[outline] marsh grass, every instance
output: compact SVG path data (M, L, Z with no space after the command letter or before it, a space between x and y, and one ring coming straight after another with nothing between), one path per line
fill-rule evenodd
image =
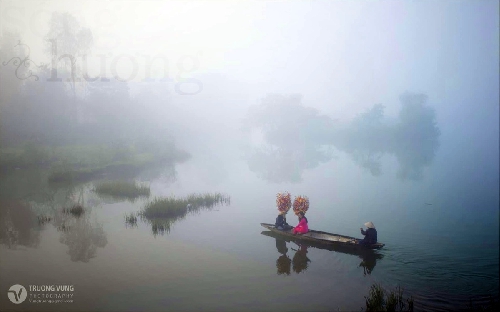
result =
M93 191L101 195L109 195L113 197L132 199L140 197L148 197L150 194L150 186L141 185L135 182L119 181L107 181L96 184Z
M218 205L229 204L230 200L229 196L218 193L212 194L192 194L184 198L177 198L173 196L170 197L156 198L147 203L139 215L142 219L151 224L153 235L162 235L170 232L171 226L177 221L184 218L189 213L197 213L204 209L209 210Z
M79 217L85 212L83 206L79 204L75 204L69 208L63 208L63 213L68 214L70 214L76 217Z
M185 198L167 197L154 199L148 203L146 205L141 213L146 219L155 218L176 218L183 217L190 212L198 212L204 209L212 209L214 206L224 204L230 204L230 197L219 193L214 194L191 194Z
M403 298L403 289L398 286L395 290L389 291L384 290L380 284L373 284L370 289L369 297L365 297L366 305L366 311L413 311L413 307L414 301L412 297L408 298Z

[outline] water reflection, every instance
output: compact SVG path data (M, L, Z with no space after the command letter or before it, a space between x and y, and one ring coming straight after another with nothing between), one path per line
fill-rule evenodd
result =
M302 174L303 170L316 168L319 164L330 161L333 156L330 150L326 150L318 148L306 149L308 148L298 149L280 146L278 147L267 147L255 148L250 154L248 161L249 169L257 174L261 178L268 181L277 183L286 182L298 182L302 181Z
M370 275L376 265L376 263L378 259L382 259L382 255L374 252L370 252L372 253L364 253L358 256L362 259L362 261L359 265L359 267L363 267L364 275Z
M291 249L296 251L293 257L292 263L293 271L297 273L297 274L300 273L308 268L308 264L312 261L307 257L307 245L300 243L298 244L300 248L296 249L293 248Z
M308 248L314 248L338 252L357 256L362 260L358 267L363 267L363 273L365 276L371 274L375 267L378 259L379 260L383 259L383 255L373 250L360 250L342 246L325 245L317 243L290 238L285 238L278 234L271 231L262 231L261 234L266 236L273 237L276 241L276 248L280 256L276 261L277 273L279 275L283 274L290 275L290 266L296 274L306 271L312 261L307 256ZM289 249L286 244L287 243L294 243L298 248L296 249L291 246L291 250L295 252L292 259L289 258L288 254Z
M80 217L72 217L62 225L63 229L67 227L67 230L61 230L60 242L68 246L68 254L70 255L71 261L75 261L87 262L96 256L97 248L104 248L107 243L107 238L102 226L102 224L90 221L90 212Z
M301 243L297 244L299 249L291 248L295 253L292 260L287 254L289 250L286 245L286 240L279 237L275 237L276 243L276 247L277 251L281 254L276 261L277 273L279 275L291 275L291 267L296 274L300 273L308 268L308 264L312 261L307 257L307 248L308 246Z
M41 230L51 225L60 233L59 242L68 246L68 253L72 261L78 261L87 262L92 258L96 256L97 248L103 248L107 243L106 235L101 224L91 220L92 206L87 203L96 203L96 201L86 200L92 194L88 186L67 184L56 187L47 185L37 188L36 196L26 196L27 200L0 200L0 243L4 244L13 249L20 245L28 247L39 247ZM51 196L38 196L43 194Z
M92 212L92 207L86 203L85 196L90 196L92 193L88 187L81 186L69 195L69 204L61 209L59 209L53 218L53 224L60 233L59 242L68 246L68 251L71 261L76 261L87 262L96 256L97 248L104 248L107 243L107 238L102 225L95 220L91 220Z
M149 219L143 218L143 221L144 220L151 225L151 231L154 237L158 236L159 235L164 235L170 233L171 228L174 223L178 220L182 219L185 217L181 217L177 218L159 218Z
M317 110L301 105L301 95L284 96L278 95L269 95L263 99L262 104L253 107L249 112L244 125L249 134L262 134L259 142L247 151L248 167L260 177L271 182L300 182L304 170L314 168L322 163L330 161L333 157L332 148L347 153L356 164L365 169L374 176L379 176L382 172L380 159L385 154L393 154L400 164L397 175L400 179L420 180L423 175L423 169L432 163L439 144L440 131L437 125L434 109L427 105L427 96L423 94L404 93L400 97L401 107L397 121L384 117L384 105L377 104L348 123L341 123L321 114Z
M279 238L275 238L276 242L276 248L281 255L279 257L276 261L277 273L279 275L290 275L291 271L291 264L292 260L287 256L288 249L286 246L286 241L283 239Z
M15 249L18 245L36 248L40 242L40 233L41 225L35 214L32 210L29 204L19 201L0 201L0 243L5 244L8 248Z
M136 178L141 181L160 181L165 184L171 184L177 181L177 172L174 164L164 163L166 164L160 164L146 168L144 168L141 172L136 175Z

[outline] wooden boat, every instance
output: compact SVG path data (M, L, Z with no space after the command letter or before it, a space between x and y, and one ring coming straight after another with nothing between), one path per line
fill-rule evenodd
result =
M366 249L364 250L381 249L386 244L378 243L370 245L360 245L359 243L360 239L352 237L336 234L321 231L309 230L309 232L305 234L301 234L293 235L292 229L288 230L280 230L275 228L274 224L262 223L260 225L274 233L291 238L295 240L298 240L332 247L332 250L335 250L335 247L347 247L353 249Z

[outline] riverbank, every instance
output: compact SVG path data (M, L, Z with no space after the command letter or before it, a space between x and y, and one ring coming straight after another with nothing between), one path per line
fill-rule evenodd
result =
M70 145L53 147L27 143L21 147L0 148L0 170L5 171L41 168L49 170L48 182L84 182L105 175L122 172L138 172L152 165L172 162L181 162L189 159L190 155L185 151L177 149L173 144L168 145L156 150L146 150L131 144L115 146L97 145Z

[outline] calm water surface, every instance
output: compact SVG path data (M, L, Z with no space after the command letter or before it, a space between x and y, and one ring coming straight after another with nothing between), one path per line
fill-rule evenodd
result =
M43 174L15 172L3 177L2 188L3 205L0 272L1 306L11 310L182 311L308 311L361 310L372 283L379 283L389 288L400 285L414 297L417 310L443 310L466 306L470 299L486 302L490 293L498 298L499 282L498 197L481 202L482 207L475 207L460 194L444 193L437 186L444 180L428 172L422 181L399 181L390 169L375 178L342 156L335 160L303 172L302 182L275 184L259 178L244 161L236 160L215 165L202 156L165 170L159 177L156 169L141 175L137 180L150 181L152 196L184 196L191 193L220 192L231 195L231 204L189 215L173 224L169 232L155 234L148 223L139 221L136 226L127 226L124 217L126 213L139 211L147 200L122 201L99 197L91 191L93 182L76 186L50 187L44 184ZM308 215L311 228L358 237L364 222L373 221L379 232L379 240L387 246L374 254L360 254L303 247L264 234L260 222L273 223L276 216L275 197L279 191L288 191L293 195L308 195L311 203ZM7 291L13 284L30 285L74 285L73 303L32 303L12 304L7 297ZM84 200L87 212L80 218L60 214L61 206L79 198ZM55 216L50 223L39 225L35 217L42 213ZM30 210L17 203L15 194L32 203ZM348 181L337 178L350 175L354 178ZM291 214L288 221L293 225L297 222ZM383 164L394 161L388 157Z

